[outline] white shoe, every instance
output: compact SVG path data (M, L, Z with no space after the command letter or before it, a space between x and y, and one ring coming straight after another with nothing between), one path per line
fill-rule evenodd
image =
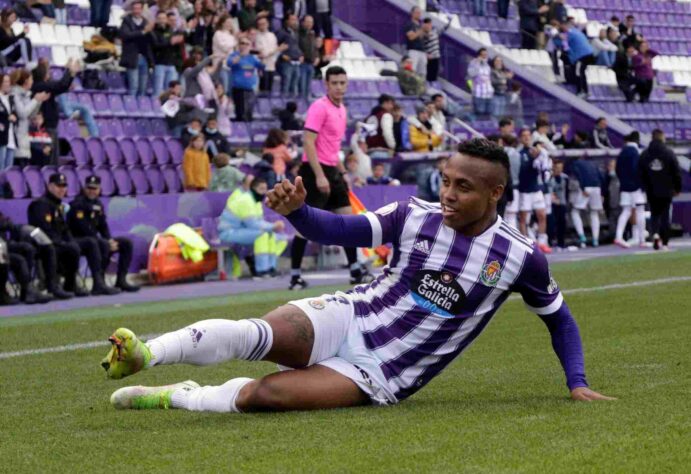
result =
M613 243L618 246L627 249L631 247L631 246L629 243L623 240L619 239L615 239Z
M670 250L669 246L665 245L664 244L661 248L661 250L665 252L669 252Z

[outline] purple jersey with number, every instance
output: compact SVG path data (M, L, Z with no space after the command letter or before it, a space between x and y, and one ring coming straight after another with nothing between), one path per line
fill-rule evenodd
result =
M443 224L440 206L411 197L409 202L397 202L365 215L371 227L373 247L386 243L393 243L394 253L390 264L373 283L354 288L349 294L354 306L355 316L367 346L378 360L391 388L399 400L410 396L426 384L467 348L486 327L500 306L513 291L520 293L529 309L540 315L552 314L561 307L563 300L560 290L549 272L546 259L533 243L500 218L482 234L472 238L462 236Z

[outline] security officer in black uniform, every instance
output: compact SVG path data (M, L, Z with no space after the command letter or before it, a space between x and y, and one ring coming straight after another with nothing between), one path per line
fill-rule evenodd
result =
M67 221L71 232L78 240L86 238L96 240L100 251L101 260L107 264L113 253L119 253L116 287L123 291L132 292L138 291L140 287L129 284L126 279L132 256L133 247L131 241L124 237L112 238L105 213L105 207L100 199L101 181L97 175L87 177L82 193L70 203L70 209L67 216Z
M28 209L28 218L29 224L39 228L45 232L52 242L61 274L65 277L64 290L76 296L88 296L90 293L78 287L76 280L81 252L79 246L70 233L65 218L65 210L62 202L67 190L67 179L62 173L55 173L50 176L46 194L32 202ZM46 269L46 275L56 273L56 269ZM93 251L97 252L97 248Z

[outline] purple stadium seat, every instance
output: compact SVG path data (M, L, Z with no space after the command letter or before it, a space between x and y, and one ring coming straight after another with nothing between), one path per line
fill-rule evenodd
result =
M97 113L100 112L95 107L91 98L91 95L88 93L81 92L76 94L75 94L77 102L88 107Z
M91 96L95 112L96 110L99 115L110 115L110 104L106 95L102 93L96 93Z
M141 137L143 138L138 138L135 142L136 149L138 153L141 164L146 165L152 164L154 161L154 157L152 147L148 139Z
M121 121L123 135L129 137L139 136L141 134L137 127L137 125L133 119L127 118L122 120Z
M108 89L112 91L125 90L125 83L122 74L114 71L104 73L106 74L102 77L104 81L108 86Z
M125 109L125 106L123 102L122 96L118 94L108 94L108 101L112 115L120 117L123 116L130 116L131 112Z
M182 163L184 152L182 145L179 140L174 138L170 138L166 142L167 147L172 160L171 160L173 164L178 164Z
M31 197L39 197L45 193L45 181L41 172L39 168L35 166L26 166L23 171L27 186Z
M112 166L121 164L126 161L122 153L121 148L118 142L115 138L111 137L104 139L102 143L108 163L108 164Z
M78 174L73 166L61 166L57 169L60 173L64 174L67 179L67 197L73 197L79 194L81 190L81 187Z
M100 132L100 136L103 137L114 136L113 130L111 126L111 120L106 119L102 118L98 118L96 121Z
M68 119L64 120L60 120L58 127L58 133L60 137L66 138L81 137L81 132L78 124L75 120Z
M139 164L139 158L137 150L133 139L128 137L120 138L118 142L124 159L124 163L128 165Z
M12 166L4 171L3 176L5 181L9 184L13 197L18 199L27 197L29 191L25 177L20 167Z
M128 166L129 175L135 191L135 194L139 195L142 194L148 194L150 191L150 186L145 172L141 166L138 165Z
M94 169L93 173L101 179L101 195L106 197L114 195L116 191L116 187L114 179L110 169L106 167L102 166L101 167Z
M123 96L124 109L128 117L135 117L140 115L137 99L135 96L127 95Z
M151 123L149 119L141 118L135 120L137 131L135 135L144 137L148 137L153 135Z
M91 157L91 162L94 166L98 166L106 162L106 158L103 143L100 138L94 137L90 137L86 142L86 147Z
M144 171L152 194L160 194L166 192L166 182L164 178L163 174L160 168L156 165L150 165L144 167Z
M42 176L44 180L44 184L47 186L49 179L51 175L58 172L57 167L52 165L48 165L41 167L40 171Z
M152 112L152 116L161 118L165 116L164 115L161 109L161 105L159 100L155 98L151 99Z
M167 187L169 193L178 193L182 191L182 182L179 176L175 165L166 165L161 167L161 171Z
M247 124L243 122L234 122L233 125L233 129L230 137L229 138L230 143L236 146L248 146L251 140Z
M93 170L89 167L77 167L76 171L78 178L79 182L82 187L85 186L86 179L90 176L94 174Z
M271 104L268 98L259 97L257 101L256 111L258 116L263 117L271 117Z
M184 189L184 173L182 167L182 165L177 165L175 168L179 179Z
M152 135L158 137L163 137L170 136L171 134L166 123L164 119L157 118L151 120L151 127Z
M151 117L155 115L153 108L152 99L148 96L139 96L137 99L137 107L138 113L136 114L142 116Z
M87 149L85 140L81 138L75 138L70 139L69 143L72 151L72 155L75 159L77 165L80 166L89 164L90 162L89 154Z
M165 141L161 137L156 137L151 140L151 144L153 153L155 160L159 165L166 164L170 162L170 155Z
M113 132L112 136L117 137L125 136L125 133L120 119L112 119L110 122L110 126Z
M133 194L134 189L132 181L129 174L128 169L124 166L120 165L112 168L111 170L114 181L117 187L117 195L122 196L128 196Z

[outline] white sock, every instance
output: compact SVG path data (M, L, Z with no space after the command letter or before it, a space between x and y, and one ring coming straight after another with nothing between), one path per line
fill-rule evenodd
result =
M579 210L575 208L571 210L571 216L574 227L578 234L579 238L584 236L584 232L583 223L580 215L580 211Z
M590 210L590 219L592 235L594 240L599 241L600 225L599 211Z
M180 389L173 392L171 399L172 407L193 411L200 411L226 413L230 412L237 413L241 413L235 404L240 391L245 385L254 380L250 378L235 378L220 386L204 386L188 391Z
M548 243L548 235L544 233L540 233L539 235L538 233L538 243L540 244L547 245Z
M147 346L151 349L152 359L149 365L185 363L196 365L208 365L234 359L253 360L262 360L272 347L273 339L272 329L268 323L259 319L248 319L237 321L216 319L200 321L180 330L165 334L148 342Z
M645 221L645 206L636 206L636 227L638 231L638 243L644 243L645 241L646 219Z
M615 238L617 240L623 240L624 231L631 215L631 211L632 211L631 207L624 207L618 218L616 231Z

